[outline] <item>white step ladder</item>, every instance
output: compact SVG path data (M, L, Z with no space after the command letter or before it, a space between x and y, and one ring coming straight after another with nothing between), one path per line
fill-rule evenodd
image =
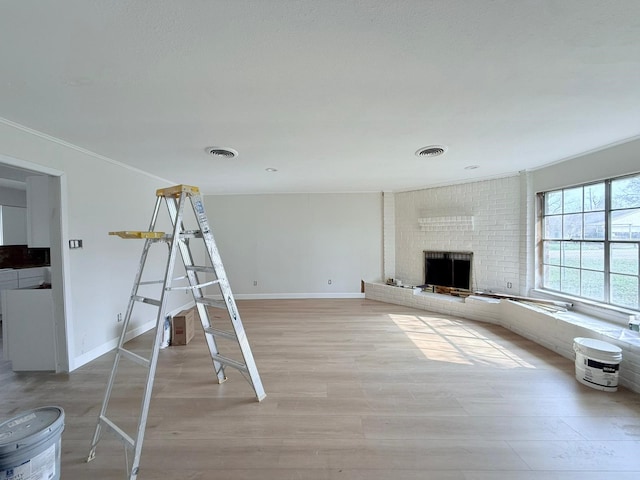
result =
M266 396L217 247L207 219L201 195L197 186L178 185L173 187L157 190L155 207L148 231L132 231L110 232L123 238L136 238L146 240L126 312L112 370L110 375L87 461L95 458L97 445L105 427L114 433L125 445L128 480L135 480L139 472L139 464L160 346L162 341L169 293L176 290L190 290L195 301L213 363L215 373L219 384L226 380L225 368L230 367L239 370L252 386L258 402ZM148 370L144 390L140 414L135 435L131 436L106 416L121 359L126 359ZM154 338L150 358L145 358L124 348L125 338L134 307L141 302L158 308ZM142 281L145 265L151 246L157 243L168 243L169 251L164 279L152 281ZM204 239L207 259L212 266L195 266L189 244L192 239ZM232 329L227 330L216 328L212 325L208 307L227 309ZM219 353L216 337L236 341L242 354L241 360L224 356ZM166 204L173 229L171 234L154 231L163 200ZM191 204L199 229L185 230L184 221L185 206L187 202ZM149 298L139 294L139 286L162 284L161 298ZM178 251L184 264L186 277L172 278ZM218 300L205 296L204 288L211 285L218 285L222 300ZM198 274L214 274L215 280L201 281ZM173 286L173 282L187 279L188 286ZM129 463L128 448L134 453Z

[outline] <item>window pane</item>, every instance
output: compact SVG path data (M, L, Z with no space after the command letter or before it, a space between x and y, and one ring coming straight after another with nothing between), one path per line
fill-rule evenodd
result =
M583 204L582 191L582 187L576 187L578 188L566 189L564 190L563 205L563 213L574 213L582 211Z
M548 192L544 195L545 203L545 215L560 214L562 213L562 191L556 191L552 192Z
M583 269L581 277L581 296L595 300L604 300L604 272L599 272L584 270Z
M543 287L552 290L560 291L560 267L550 266L545 266L544 270Z
M604 243L596 242L598 243L582 243L581 268L591 270L604 271Z
M543 242L543 257L544 255L543 263L548 264L556 265L560 265L560 242L549 241L551 242Z
M638 277L621 275L611 274L610 278L611 288L611 304L637 309L639 307L638 294Z
M637 207L640 207L640 174L639 176L629 177L613 180L611 183L611 205L613 209Z
M584 186L584 211L586 212L600 210L604 210L605 206L604 197L605 199L605 187L604 183L598 183Z
M604 212L597 212L593 213L584 213L584 238L592 240L604 240L605 236L605 216Z
M552 216L548 217L545 217L544 221L545 227L544 239L558 239L562 238L562 216Z
M561 291L567 293L567 294L578 295L580 294L580 271L577 269L566 268L562 267L561 270Z
M611 236L613 240L636 240L640 239L640 208L634 208L636 209L618 210L620 211L611 212Z
M610 271L613 273L620 273L634 275L638 275L638 244L611 243L610 248Z
M567 239L582 239L582 214L574 214L570 215L563 215L563 234L562 238Z
M562 253L562 257L561 264L564 266L579 268L581 263L580 258L580 242L561 242Z

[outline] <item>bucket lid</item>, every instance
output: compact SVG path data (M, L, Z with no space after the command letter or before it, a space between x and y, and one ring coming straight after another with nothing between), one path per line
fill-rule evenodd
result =
M574 342L579 345L586 347L586 348L608 353L613 354L621 354L622 352L621 348L603 341L595 339L579 337L574 339Z
M22 445L32 444L36 443L44 437L50 435L50 429L62 426L64 422L64 412L62 408L58 407L43 407L24 412L0 424L0 455L18 449Z

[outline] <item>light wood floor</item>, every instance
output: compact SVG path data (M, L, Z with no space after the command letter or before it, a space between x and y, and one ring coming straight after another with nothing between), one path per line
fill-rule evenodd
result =
M234 370L222 386L214 382L208 351L200 334L187 346L162 349L143 450L139 479L324 480L415 480L419 479L512 480L524 479L637 480L640 474L640 395L621 388L614 394L588 388L574 380L574 363L502 328L367 300L239 301L239 306L268 397L258 404L248 383ZM105 432L94 461L87 464L85 460L113 356L108 354L69 375L12 373L7 363L0 363L0 418L5 419L27 409L45 405L61 405L67 414L62 441L62 479L123 479L124 453L122 445ZM128 368L125 382L115 388L110 416L132 425L140 402L135 393L144 379ZM147 333L130 343L141 348L152 338Z

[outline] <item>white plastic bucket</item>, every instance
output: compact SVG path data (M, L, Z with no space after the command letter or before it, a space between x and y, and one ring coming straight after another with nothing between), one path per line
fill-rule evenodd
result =
M64 410L59 407L43 407L22 413L0 424L0 479L17 479L32 480L39 479L60 480L61 435L64 428Z
M574 343L573 347L576 354L575 363L575 376L578 381L583 384L593 388L605 391L613 392L617 391L619 371L619 365L622 358L622 350L616 346L600 340L579 337L574 339Z

